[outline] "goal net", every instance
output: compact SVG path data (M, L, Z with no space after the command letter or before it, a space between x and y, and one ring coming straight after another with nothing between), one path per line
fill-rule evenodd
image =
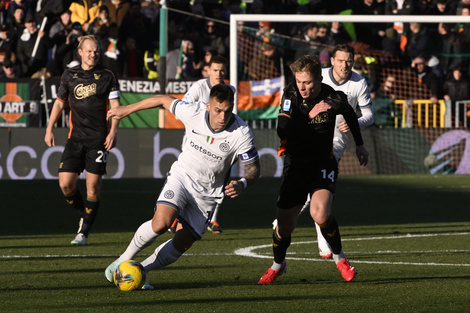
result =
M382 174L405 173L457 173L465 161L463 158L465 146L461 140L450 141L440 149L433 151L433 144L450 128L467 128L467 107L470 103L470 99L454 102L439 99L438 103L430 103L431 92L417 76L410 64L400 54L376 49L366 44L354 40L357 24L390 23L388 24L417 22L431 29L436 39L440 36L437 31L439 23L465 24L470 22L470 16L395 16L329 15L231 15L230 26L230 79L237 87L238 115L249 122L252 128L275 128L277 114L283 87L293 78L288 66L297 57L304 54L318 54L325 67L329 65L329 53L333 49L332 45L316 43L307 45L293 37L309 23L328 24L340 21L352 39L347 42L355 48L355 61L354 70L367 79L372 96L375 115L375 126L362 132L372 156L371 164L367 168L359 167L355 158L354 144L350 144L340 164L340 169L343 174L358 174L373 173ZM433 66L448 55L433 55L433 51L427 51L430 57L428 65ZM458 55L464 59L468 65L469 55ZM443 74L438 71L439 67L434 67L437 74Z

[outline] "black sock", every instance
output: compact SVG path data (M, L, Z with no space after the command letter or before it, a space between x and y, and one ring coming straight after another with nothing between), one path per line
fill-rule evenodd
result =
M277 263L282 264L285 259L287 250L290 245L291 241L291 236L289 236L285 238L279 239L276 234L276 230L274 230L272 238L273 251L274 255L274 261Z
M82 196L79 190L77 188L73 193L69 195L65 195L66 200L68 204L69 204L76 210L80 217L83 217L85 207L83 201Z
M78 232L83 234L88 237L89 232L96 218L99 207L100 202L98 198L96 199L91 199L87 197L86 201L85 202L86 205L83 216L83 223L80 228Z
M331 216L327 223L325 225L321 226L320 225L321 232L323 236L330 246L334 254L339 254L342 250L341 238L338 225L336 220L335 218Z

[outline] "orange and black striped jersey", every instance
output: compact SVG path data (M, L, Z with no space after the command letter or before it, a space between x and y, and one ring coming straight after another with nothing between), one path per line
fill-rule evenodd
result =
M109 126L106 117L107 112L109 108L109 100L114 99L118 99L120 96L118 79L114 73L100 65L96 65L92 70L85 70L80 66L68 69L62 75L59 89L57 95L58 99L65 102L69 100L70 108L70 114L69 118L70 126L70 130L68 138L83 139L105 139L109 131Z

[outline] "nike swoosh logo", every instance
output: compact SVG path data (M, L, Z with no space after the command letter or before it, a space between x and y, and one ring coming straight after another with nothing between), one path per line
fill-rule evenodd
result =
M85 209L87 214L92 214L90 213L94 210L92 209L87 208Z

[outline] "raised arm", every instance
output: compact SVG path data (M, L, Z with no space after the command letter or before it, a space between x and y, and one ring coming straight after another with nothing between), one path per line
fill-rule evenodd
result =
M166 95L156 95L145 99L133 104L126 106L121 106L114 108L110 109L107 114L107 118L121 119L135 112L152 108L163 107L168 110L173 102L176 98Z

